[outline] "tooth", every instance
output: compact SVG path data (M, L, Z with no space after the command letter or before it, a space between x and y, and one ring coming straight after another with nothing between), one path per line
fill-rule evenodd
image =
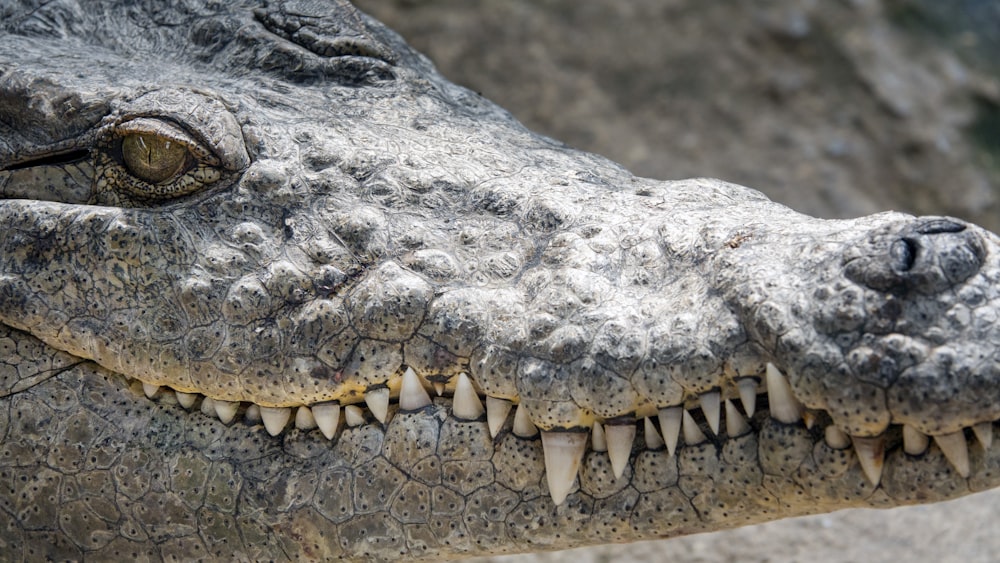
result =
M970 473L970 467L968 455L968 449L964 435L964 431L960 430L949 434L934 436L935 441L942 451L945 456L955 469L963 478L967 478Z
M438 396L442 396L445 390L445 383L441 382L435 382L433 383L435 391Z
M902 433L904 444L904 452L910 455L921 455L926 451L929 445L929 437L913 427L909 425L903 425Z
M588 436L587 432L542 431L542 441L547 481L551 497L556 506L560 505L566 498L573 486L586 445Z
M614 474L616 479L621 477L628 463L636 433L636 424L616 424L614 425L608 425L605 430L608 441L608 451ZM646 418L647 426L653 426L648 422L650 418Z
M332 440L336 434L340 416L340 405L335 402L320 403L312 406L312 413L317 425L325 437Z
M972 427L974 434L982 446L983 450L986 451L990 450L993 437L992 422L984 422L976 424Z
M344 411L345 421L348 426L355 427L364 424L364 413L362 409L356 405L349 405L344 407Z
M793 424L802 420L802 406L793 394L786 378L773 364L767 363L766 380L770 413L772 417L781 422L788 424Z
M654 450L662 448L665 444L652 421L650 417L644 417L644 432L645 442L647 449Z
M216 417L217 415L214 405L215 401L209 397L205 397L202 401L200 409L203 414L212 417Z
M367 391L364 395L365 402L377 420L384 424L386 421L388 412L389 396L390 392L388 387L380 387Z
M756 393L758 382L754 377L746 377L736 381L741 402L748 417L752 417L755 412L756 400Z
M288 422L291 416L291 409L287 407L268 407L260 406L260 412L263 423L268 433L273 436L277 436L284 428Z
M425 407L431 404L431 400L429 396L416 373L408 366L402 378L399 399L399 406L402 411L414 411Z
M705 417L712 431L715 435L719 435L720 411L720 398L721 396L719 391L712 391L699 395L699 402Z
M186 409L190 409L194 404L198 397L198 393L187 393L176 391L175 394L179 403Z
M456 418L464 420L477 420L484 414L485 410L481 402L472 385L471 381L465 373L460 373L457 382L453 399L453 413Z
M488 426L490 431L491 437L496 437L503 426L512 407L512 402L504 399L486 396L486 407Z
M249 424L254 425L259 423L262 421L259 406L251 403L248 407L244 414L244 420Z
M156 395L160 388L160 386L155 384L147 383L143 382L142 386L144 393L147 397L151 399Z
M683 410L683 421L682 426L685 443L688 445L696 445L707 441L707 438L688 411Z
M851 445L851 440L849 436L841 430L832 424L825 428L825 441L830 448L837 450L845 449Z
M240 403L238 402L219 400L213 400L215 412L219 419L225 424L230 424L236 416Z
M727 435L732 438L741 436L748 433L751 429L748 423L732 402L726 398L725 403L726 421Z
M885 443L884 436L870 437L862 437L852 436L851 438L862 469L868 479L873 486L878 486L883 468L884 456L884 447Z
M658 415L663 436L670 456L673 456L677 445L682 423L682 417L683 407L667 407L660 410Z
M310 430L318 427L313 413L309 407L305 406L301 406L296 409L295 423L295 427L300 430Z
M816 413L806 410L802 410L802 417L805 425L807 429L812 429L818 417Z
M515 415L513 425L513 432L517 437L528 438L534 437L538 433L538 429L530 419L527 412L527 409L520 405L515 411Z
M592 426L591 447L594 452L607 452L607 440L606 440L604 427L600 423L595 421Z

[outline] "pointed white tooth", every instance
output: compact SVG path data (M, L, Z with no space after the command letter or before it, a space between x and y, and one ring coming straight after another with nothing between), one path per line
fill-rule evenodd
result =
M616 479L621 477L628 463L631 453L637 429L635 423L630 424L623 424L607 425L605 431L608 442L608 453ZM650 419L646 418L647 427L652 426L649 421Z
M517 436L523 438L530 438L538 434L538 429L530 419L527 412L527 409L522 406L518 406L515 411L515 415L513 425L513 433Z
M187 393L176 391L175 394L179 403L186 409L190 409L194 404L198 397L198 393Z
M602 424L595 421L592 426L591 445L591 449L596 452L607 452L608 447L604 428Z
M992 422L984 422L976 424L972 427L974 434L981 445L984 451L990 451L993 439L993 431Z
M159 392L160 386L155 384L147 383L143 382L142 386L144 393L147 397L151 399Z
M967 478L970 473L970 468L967 445L963 431L961 430L949 434L933 436L935 441L954 468L963 478Z
M727 435L731 438L738 437L747 434L751 429L747 421L731 401L727 398L725 401L726 423Z
M200 409L202 414L212 417L216 417L217 415L214 404L215 402L212 398L204 397L202 401Z
M575 481L586 446L588 434L586 432L542 431L542 441L547 481L551 497L555 505L560 505L568 495Z
M249 424L254 425L262 422L260 410L259 406L255 404L250 404L244 414L244 420Z
M688 411L683 410L682 421L682 428L686 445L697 445L707 441L707 438Z
M214 400L214 404L215 412L219 419L225 424L230 424L234 419L237 413L240 403L238 402L219 400Z
M427 392L424 388L418 376L411 368L407 367L403 375L399 398L399 406L402 411L414 411L425 407L431 404L431 400Z
M375 417L380 422L384 424L387 418L390 395L390 390L386 387L380 387L367 391L364 395L364 399L369 409Z
M434 382L433 385L437 396L442 396L445 390L445 383L441 382Z
M475 391L471 381L465 373L460 373L458 377L453 400L453 413L456 418L463 420L477 420L484 414L485 410L482 403Z
M364 413L361 407L354 405L348 405L343 408L346 424L352 427L356 427L364 424Z
M802 414L803 410L801 405L794 395L785 376L772 364L768 362L766 372L767 389L770 413L772 417L781 422L788 424L793 424L802 420Z
M486 403L487 421L491 436L495 438L502 428L513 405L511 401L503 399L487 396Z
M928 436L913 427L909 425L903 425L902 433L905 453L911 455L921 455L927 450L930 441Z
M285 427L291 417L291 409L287 407L268 407L260 406L260 412L263 423L268 433L273 436L277 436Z
M705 417L714 435L719 435L720 415L720 403L721 395L719 391L713 391L704 393L699 396L699 402Z
M644 417L644 436L647 449L656 450L664 447L665 443L657 430L650 417Z
M317 425L325 437L332 440L336 434L340 416L340 405L335 402L327 402L314 405L311 410Z
M825 440L827 445L831 448L837 450L845 449L851 445L851 439L847 434L832 424L825 428Z
M294 423L296 428L300 430L310 430L316 428L318 426L312 411L308 406L301 406L297 408Z
M885 441L884 436L870 437L862 437L852 436L851 439L862 469L865 475L873 486L878 486L881 476L884 460L884 447Z
M669 455L673 456L677 446L682 424L682 420L683 408L679 406L675 407L668 407L661 409L658 414L660 425Z
M736 381L741 402L748 417L752 418L755 412L758 382L756 378L750 377L745 377Z

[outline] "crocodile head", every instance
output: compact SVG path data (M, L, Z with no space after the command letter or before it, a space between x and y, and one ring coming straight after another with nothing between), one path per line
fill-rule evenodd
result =
M890 213L843 222L804 217L746 188L706 179L662 182L636 178L612 163L530 133L489 102L446 81L392 33L343 2L315 11L294 1L261 7L207 6L191 12L145 11L107 1L76 14L63 3L7 11L0 48L0 339L3 404L9 413L3 439L38 454L13 464L28 475L78 480L65 458L37 453L46 448L75 447L91 480L113 480L107 510L30 496L43 512L15 509L12 537L39 529L63 535L80 550L109 549L128 539L195 556L219 520L240 531L230 539L256 558L292 551L386 558L545 548L666 536L850 506L886 506L946 498L995 486L997 455L989 449L998 402L998 237L961 221ZM163 532L162 516L134 507L155 501L198 516L188 530ZM93 512L89 525L113 530L81 540L58 521L74 522ZM120 476L134 474L172 477L132 494ZM82 433L52 411L103 422L100 432ZM229 503L208 500L215 487L231 490ZM93 453L115 443L107 461Z

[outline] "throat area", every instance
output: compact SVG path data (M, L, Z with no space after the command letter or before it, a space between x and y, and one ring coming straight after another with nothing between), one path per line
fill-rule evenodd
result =
M782 371L769 363L764 373L736 379L734 385L700 394L683 405L637 412L633 415L597 420L587 426L541 430L517 401L487 395L465 372L446 381L427 381L408 368L386 384L366 390L361 401L349 405L334 401L291 407L268 407L249 402L231 402L130 379L130 387L163 406L189 410L188 416L206 416L221 424L261 433L286 443L310 439L334 447L353 432L381 432L388 441L391 429L425 418L472 427L495 448L512 440L519 450L533 451L550 505L561 506L578 494L603 496L609 490L634 489L649 455L681 472L684 460L694 452L724 461L722 465L734 474L762 475L817 472L838 478L838 494L828 490L820 499L842 508L844 499L864 503L885 491L898 504L945 498L991 486L988 460L992 450L994 422L984 422L948 435L928 436L907 425L892 425L877 437L850 436L835 426L828 413L805 408L795 397ZM931 495L898 480L903 474L912 479L914 472L950 486ZM585 475L595 463L603 467L601 480ZM754 450L734 457L726 454L733 448ZM436 451L446 445L426 443L425 447ZM769 489L777 497L788 496L773 487Z

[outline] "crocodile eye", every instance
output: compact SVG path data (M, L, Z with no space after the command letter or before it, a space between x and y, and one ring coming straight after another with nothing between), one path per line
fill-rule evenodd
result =
M98 171L98 201L104 203L137 204L162 202L205 189L222 179L225 172L218 157L194 136L172 121L148 117L141 117L110 126L102 132L97 159Z
M191 157L189 152L183 145L169 139L150 134L134 133L125 136L122 141L122 156L124 165L131 174L149 183L159 184L175 177L190 164Z

